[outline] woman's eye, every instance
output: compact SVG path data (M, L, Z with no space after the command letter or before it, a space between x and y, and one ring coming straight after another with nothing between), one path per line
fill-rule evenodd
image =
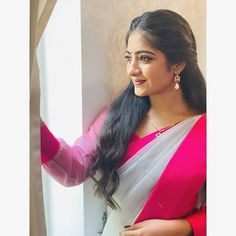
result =
M126 55L125 57L124 55L125 60L127 61L131 61L131 56Z
M147 56L140 56L140 60L143 61L147 62L152 60L152 58Z

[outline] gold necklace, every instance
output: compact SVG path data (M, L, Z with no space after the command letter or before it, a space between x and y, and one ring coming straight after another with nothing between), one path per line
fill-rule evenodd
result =
M148 120L149 118L150 123L157 131L158 132L154 135L157 137L158 136L168 129L172 127L178 123L180 122L172 123L171 125L161 128L157 128L149 116L147 115Z

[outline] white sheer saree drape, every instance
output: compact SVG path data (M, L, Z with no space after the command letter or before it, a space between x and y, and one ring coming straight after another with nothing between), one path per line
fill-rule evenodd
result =
M194 125L201 115L199 115L187 119L168 130L149 143L139 151L122 166L118 170L120 177L120 186L114 197L120 207L120 210L114 210L108 209L108 218L102 236L119 236L119 232L123 230L125 225L129 225L133 223L141 211L152 190L168 163L179 146L185 137Z

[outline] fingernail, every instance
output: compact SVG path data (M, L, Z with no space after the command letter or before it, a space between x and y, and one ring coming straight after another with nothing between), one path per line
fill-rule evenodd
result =
M125 225L124 228L128 228L132 225Z

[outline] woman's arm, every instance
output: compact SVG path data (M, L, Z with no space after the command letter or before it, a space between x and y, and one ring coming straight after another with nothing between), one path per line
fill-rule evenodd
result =
M189 223L190 224L194 234L194 236L205 236L206 234L206 181L200 190L199 189L198 197L198 201L196 207L198 210L191 214L185 217L185 218Z
M120 232L120 235L124 236L128 236L130 235L134 236L139 235L154 236L158 235L159 236L206 236L206 210L205 206L199 210L183 219L164 220L162 219L153 219L147 220L134 224Z
M195 213L194 213L190 215L185 218L189 223L191 226L193 233L194 236L206 236L206 209L205 207L203 208Z
M152 219L150 220L146 220L142 222L133 225L128 228L120 233L120 235L125 236L140 236L138 235L153 236L192 236L192 230L190 225L187 220L183 219L169 220L156 219Z
M68 145L65 140L59 138L57 139L50 131L46 125L42 121L41 132L41 162L47 173L53 177L57 181L63 185L68 187L77 185L85 181L89 174L89 171L92 165L92 163L90 159L90 155L94 152L95 148L96 139L99 132L105 119L108 110L105 108L99 115L95 121L90 127L88 131L75 141L73 146Z

